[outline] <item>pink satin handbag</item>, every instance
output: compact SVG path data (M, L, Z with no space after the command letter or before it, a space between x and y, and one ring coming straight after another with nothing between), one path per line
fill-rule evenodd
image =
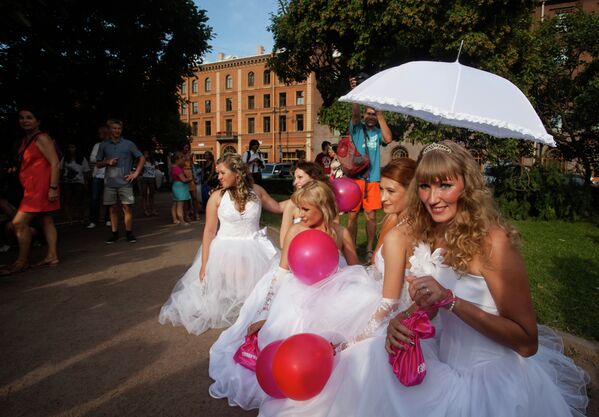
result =
M257 359L260 353L260 350L258 346L258 340L257 333L245 337L245 341L240 346L234 355L233 360L237 363L252 371L256 372L256 367Z
M402 320L402 324L412 331L414 335L414 345L405 345L407 350L394 349L395 353L389 355L389 362L392 367L394 373L400 382L405 386L413 386L422 383L426 375L426 365L419 340L434 337L435 333L435 328L431 323L425 309L419 309L406 319ZM452 291L448 291L448 296L443 300L434 304L432 307L437 308L451 303L454 299Z

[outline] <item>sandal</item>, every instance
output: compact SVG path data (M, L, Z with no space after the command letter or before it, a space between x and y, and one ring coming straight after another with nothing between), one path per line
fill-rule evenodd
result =
M5 276L18 273L23 272L29 268L29 264L27 262L23 263L16 263L15 261L15 263L11 265L6 269L1 269L0 272L0 276Z
M32 265L32 268L52 267L58 266L60 263L59 259L54 259L46 260L48 259L44 259Z
M369 265L373 263L373 259L374 251L372 250L367 250L366 253L367 260L367 264Z

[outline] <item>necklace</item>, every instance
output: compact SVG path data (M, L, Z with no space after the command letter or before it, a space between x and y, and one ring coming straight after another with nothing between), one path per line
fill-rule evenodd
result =
M409 218L409 216L404 216L406 217L401 218L398 222L395 227L398 227L408 222Z

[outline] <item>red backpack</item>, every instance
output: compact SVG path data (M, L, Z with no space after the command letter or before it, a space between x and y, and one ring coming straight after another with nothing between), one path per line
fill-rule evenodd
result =
M357 150L350 135L341 138L338 144L337 152L337 156L344 174L348 177L353 178L361 176L367 176L368 174L370 162L367 154L363 155Z

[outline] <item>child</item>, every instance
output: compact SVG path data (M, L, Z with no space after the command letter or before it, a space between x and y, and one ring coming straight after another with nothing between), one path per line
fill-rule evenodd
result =
M188 183L191 182L191 178L185 175L183 167L185 163L185 158L183 152L176 152L173 158L173 164L170 173L172 181L172 185L173 203L171 211L173 224L181 224L187 226L190 224L185 221L184 214L184 208L185 202L190 200L191 198L189 191Z

